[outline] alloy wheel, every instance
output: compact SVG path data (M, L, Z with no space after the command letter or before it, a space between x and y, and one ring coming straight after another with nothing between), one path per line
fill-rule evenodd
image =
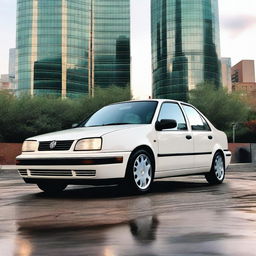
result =
M152 178L152 165L149 157L145 154L141 154L135 159L133 167L133 172L134 180L136 184L139 189L144 190L148 188L150 186Z
M214 162L214 169L216 177L220 182L223 178L225 174L224 164L223 159L220 155L217 155Z

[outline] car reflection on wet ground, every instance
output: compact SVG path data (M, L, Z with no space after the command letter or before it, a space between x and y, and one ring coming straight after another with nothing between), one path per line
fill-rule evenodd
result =
M169 179L156 182L151 193L139 196L128 196L119 192L116 187L99 187L71 186L61 194L50 197L40 192L36 186L23 184L22 180L13 172L0 172L0 255L7 256L56 255L101 255L105 256L128 255L183 255L193 256L198 255L220 255L245 256L256 255L256 192L255 188L256 171L234 171L227 173L226 182L219 186L208 186L202 177L192 177Z

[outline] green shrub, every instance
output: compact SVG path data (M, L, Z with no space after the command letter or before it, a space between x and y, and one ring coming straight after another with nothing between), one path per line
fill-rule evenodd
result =
M196 86L198 87L190 92L190 103L197 107L217 128L225 131L229 131L232 127L232 123L239 123L247 121L249 113L249 108L244 102L240 100L239 95L235 94L230 94L222 87L217 89L213 84L206 83Z
M78 123L94 112L105 105L121 101L129 100L131 96L129 88L113 87L106 89L97 89L94 98L84 97L73 99L64 99L49 97L31 97L27 96L17 97L7 94L4 92L0 92L0 142L21 142L25 139L36 135L69 128L71 127L73 123Z

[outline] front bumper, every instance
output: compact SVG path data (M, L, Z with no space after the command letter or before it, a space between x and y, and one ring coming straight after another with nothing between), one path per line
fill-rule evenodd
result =
M117 179L121 179L125 177L127 163L131 152L116 152L114 153L79 154L41 154L43 155L35 154L23 154L17 157L17 168L21 177L27 182L35 180L36 181L44 179L49 179L66 180L67 182L71 180L98 180Z

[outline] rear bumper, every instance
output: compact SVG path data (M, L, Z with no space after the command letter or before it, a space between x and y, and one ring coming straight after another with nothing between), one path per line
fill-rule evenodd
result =
M232 154L231 151L226 150L224 151L225 159L225 166L226 168L230 165L231 161Z
M65 155L64 157L60 155L44 155L40 157L39 155L22 155L17 157L17 168L21 177L28 183L37 183L41 180L61 180L66 182L69 184L75 184L75 180L80 184L85 184L85 180L97 180L99 181L111 179L123 179L125 175L127 163L131 152L119 152L117 153L107 153L79 155L75 156L73 155Z

